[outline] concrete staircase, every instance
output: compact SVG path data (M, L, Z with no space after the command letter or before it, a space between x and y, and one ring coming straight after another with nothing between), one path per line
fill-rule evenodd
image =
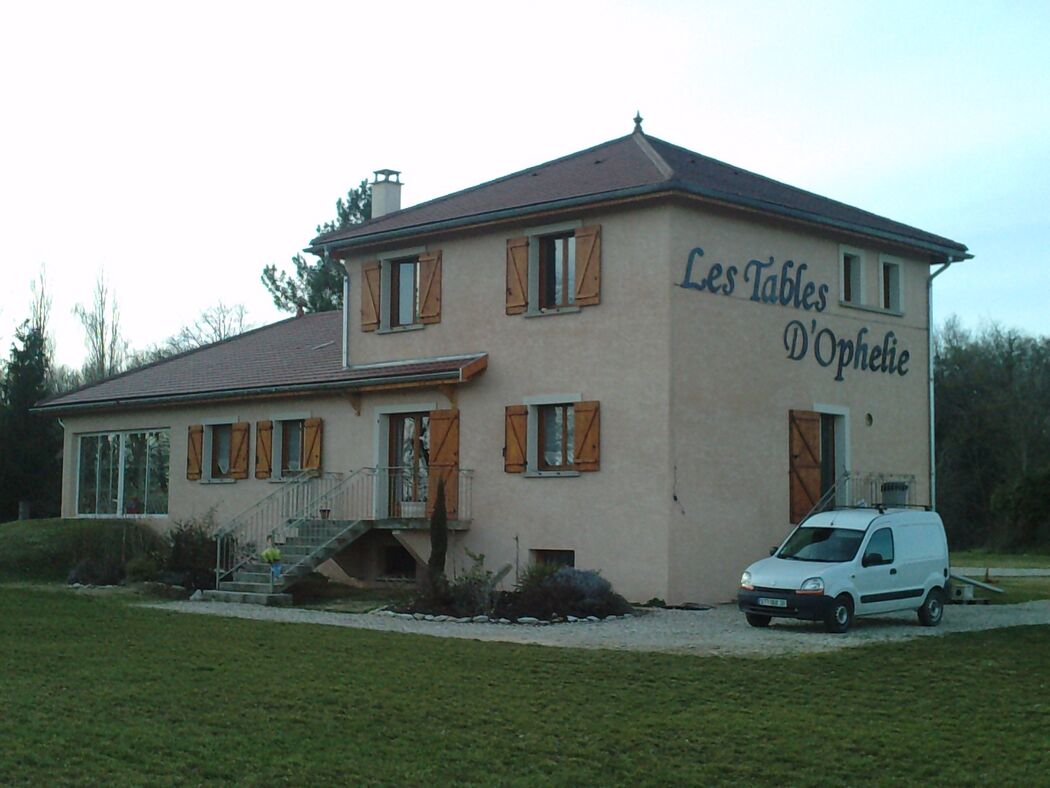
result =
M287 590L322 563L340 552L372 528L372 523L360 520L348 521L316 519L299 521L288 528L288 533L283 542L277 539L277 547L281 551L282 575L272 583L270 565L260 561L245 563L233 573L232 579L220 582L217 590L204 591L204 600L272 606L286 606L292 604L292 596Z

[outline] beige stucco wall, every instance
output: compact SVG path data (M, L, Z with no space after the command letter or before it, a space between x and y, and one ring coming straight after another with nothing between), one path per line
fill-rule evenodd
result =
M731 599L740 571L783 537L788 529L788 410L848 409L850 468L916 475L916 500L927 502L926 265L903 259L903 316L839 306L839 242L861 247L866 257L868 301L877 299L879 249L803 229L729 216L678 202L567 216L442 238L425 245L444 254L441 323L395 334L360 331L360 262L376 258L378 249L351 259L350 361L360 363L484 351L490 355L487 371L455 391L461 420L460 464L473 472L473 523L451 541L450 569L466 565L465 549L485 554L488 567L528 565L531 549L574 549L577 567L600 569L628 599L715 602ZM274 483L252 479L229 484L192 483L185 478L187 426L209 420L255 421L297 414L324 418L323 470L340 472L387 463L377 450L384 410L446 408L452 405L446 394L433 388L363 395L360 416L343 396L274 399L66 418L65 516L74 515L76 435L83 432L164 427L171 428L171 519L187 519L212 510L222 523L274 489ZM602 304L573 313L539 317L505 316L506 240L544 223L569 220L602 225ZM565 478L534 478L503 472L504 408L532 396L572 394L601 403L601 471ZM784 326L794 318L852 339L866 325L871 345L891 328L912 357L905 377L847 369L842 383L811 357L795 362L785 357ZM751 302L742 270L749 260L772 258L807 263L806 279L830 285L827 310L821 313ZM736 293L726 296L680 288L687 257L696 245L705 249L693 273L698 281L714 262L739 267ZM374 559L351 554L339 562L344 572L363 572ZM422 533L408 540L423 555L429 547ZM418 248L415 241L391 247Z
M721 601L733 597L740 572L782 540L789 528L789 489L788 412L848 410L849 467L859 471L912 474L917 478L915 501L928 504L928 425L926 295L927 265L911 258L902 260L902 316L853 308L839 304L839 239L782 225L760 224L686 206L672 208L670 269L665 274L672 301L672 457L678 501L672 509L668 560L671 598ZM875 346L889 329L898 337L897 349L911 352L905 377L845 368L842 382L835 380L837 364L823 368L814 359L812 320L819 331L827 326L840 338L856 339L859 328L868 327L867 343ZM777 274L787 258L808 265L803 280L829 284L828 305L824 312L752 302L752 283L743 281L744 268L751 259L768 260L773 257ZM688 256L695 246L705 250L694 266L693 282L702 279L714 262L740 269L732 296L681 288ZM811 340L806 358L790 361L784 343L785 326L795 318L806 324ZM864 252L867 303L878 301L878 255L882 248L845 241Z

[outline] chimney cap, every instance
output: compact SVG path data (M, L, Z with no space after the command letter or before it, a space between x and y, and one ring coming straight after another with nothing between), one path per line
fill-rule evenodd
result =
M378 183L385 182L400 183L399 177L400 171L389 169L380 169L375 171L374 170L375 182Z

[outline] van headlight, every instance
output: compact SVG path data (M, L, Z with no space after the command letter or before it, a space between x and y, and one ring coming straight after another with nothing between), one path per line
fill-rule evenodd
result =
M799 587L798 593L803 594L824 594L825 587L823 579L819 577L812 577L804 580Z
M750 571L743 571L740 582L740 587L746 590L753 590L752 579Z

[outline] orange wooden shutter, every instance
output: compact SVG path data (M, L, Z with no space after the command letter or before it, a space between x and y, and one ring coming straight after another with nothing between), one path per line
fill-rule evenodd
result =
M362 269L361 318L363 331L375 331L379 326L381 310L380 306L381 267L378 261L363 263Z
M458 519L460 422L458 409L430 411L429 416L429 425L430 445L427 514L432 515L439 481L444 481L446 512L450 520Z
M189 425L188 431L187 454L187 480L197 480L201 479L203 435L203 425Z
M600 303L601 255L601 225L596 225L578 228L575 232L575 304L579 306L595 305Z
M231 430L231 437L230 458L231 462L229 477L235 479L248 479L248 474L250 432L251 422L240 422L232 425Z
M420 272L419 315L420 322L426 324L440 322L441 316L442 286L442 251L437 251L420 254L418 261Z
M522 314L526 310L528 298L528 250L529 242L527 237L507 239L506 300L506 315Z
M255 478L260 479L270 478L272 471L272 421L257 421L256 430Z
M525 471L526 465L527 420L528 407L523 405L513 405L505 407L505 427L504 470L508 473L521 473Z
M321 469L322 451L322 419L316 417L304 419L303 436L303 471L314 474L319 473Z
M583 472L599 471L600 459L600 425L599 404L597 400L574 403L574 469Z
M820 497L821 469L820 444L820 413L791 410L789 414L789 470L790 492L790 517L793 524L799 523L812 509L817 503Z

